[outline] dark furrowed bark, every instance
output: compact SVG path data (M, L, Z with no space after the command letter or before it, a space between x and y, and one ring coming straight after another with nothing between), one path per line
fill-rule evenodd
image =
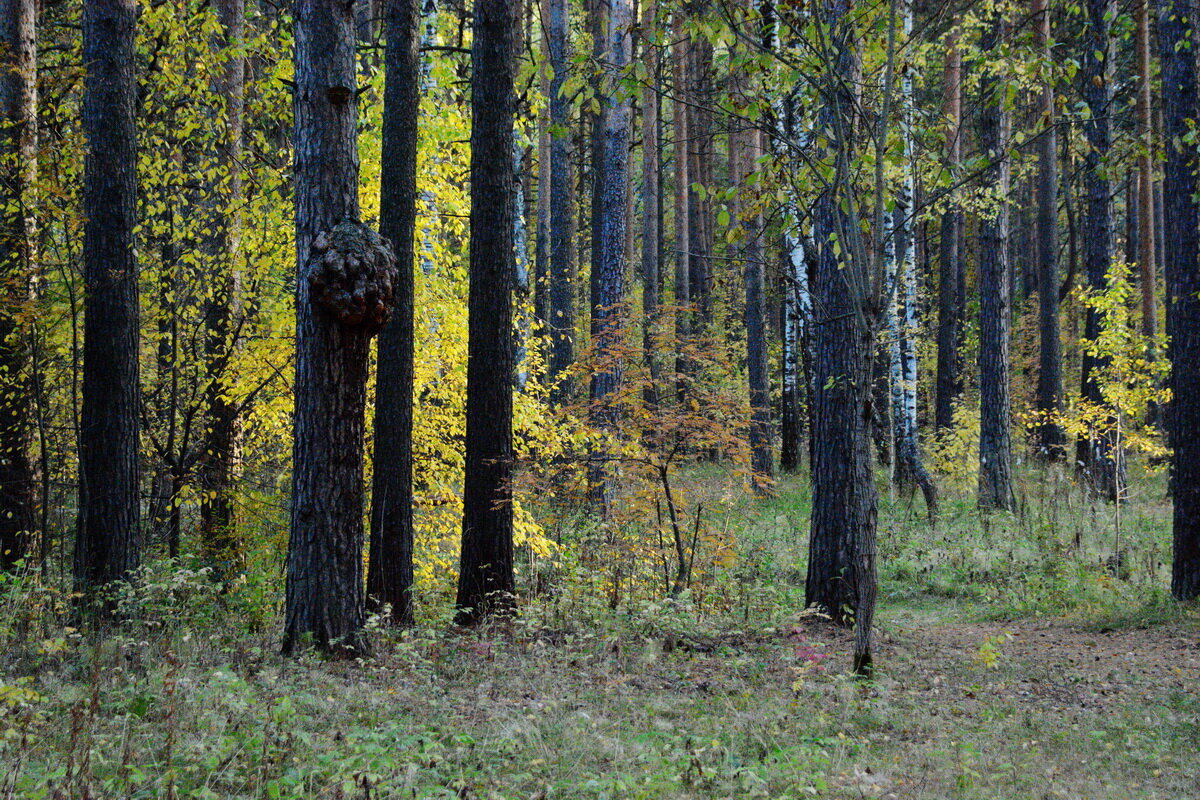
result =
M513 365L511 291L513 280L513 173L514 71L517 5L510 0L475 0L472 91L470 262L464 508L460 572L457 591L458 623L475 624L491 614L511 611L514 588L512 478L513 463L511 374Z
M392 621L399 624L413 623L413 538L412 437L414 361L414 314L413 279L417 201L416 161L421 78L419 0L386 0L386 73L380 209L380 233L391 242L399 265L395 311L379 336L374 435L374 465L371 502L369 557L366 589L368 608L377 612L389 608Z
M85 220L84 247L84 357L80 441L80 508L75 557L75 588L87 598L109 582L129 578L141 562L141 533L139 523L139 437L138 292L133 233L136 216L135 35L137 8L134 0L88 0L84 7L84 61L86 66L83 125L87 142L83 204Z

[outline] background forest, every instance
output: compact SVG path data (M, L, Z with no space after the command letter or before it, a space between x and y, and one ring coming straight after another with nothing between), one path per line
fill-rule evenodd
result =
M5 797L649 797L1197 797L1196 598L1200 591L1200 320L1196 33L1186 0L967 2L516 0L0 0L0 792Z

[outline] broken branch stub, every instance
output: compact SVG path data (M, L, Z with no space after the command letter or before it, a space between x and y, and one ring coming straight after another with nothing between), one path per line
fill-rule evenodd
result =
M369 336L378 333L388 321L395 303L394 287L398 279L398 270L395 257L389 243L368 225L354 221L343 221L330 230L320 232L311 245L306 266L311 302L327 311L344 327L360 329Z

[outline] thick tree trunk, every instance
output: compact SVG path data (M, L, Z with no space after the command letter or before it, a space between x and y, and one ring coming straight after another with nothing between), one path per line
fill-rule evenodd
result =
M457 597L459 623L474 624L491 614L511 610L514 589L512 479L513 465L511 376L513 365L511 290L513 283L513 148L515 44L518 6L513 0L475 0L472 89L470 263L468 313L468 345L463 533Z
M610 403L622 380L623 366L620 362L623 308L625 297L624 272L626 236L626 206L629 193L629 147L631 112L629 100L617 92L617 81L630 62L632 15L631 0L613 0L607 14L601 15L606 67L606 81L610 94L603 102L597 126L600 140L595 152L599 160L593 167L595 206L593 220L594 255L591 283L591 331L597 364L591 375L592 421L594 425L615 432L618 422L617 413ZM616 473L607 462L609 453L593 452L592 493L606 517L612 500Z
M1114 230L1111 191L1109 155L1112 140L1110 108L1113 99L1110 30L1115 10L1113 0L1089 0L1085 7L1087 30L1082 77L1082 92L1091 113L1082 125L1089 146L1085 154L1085 182L1087 194L1084 227L1087 233L1083 240L1084 269L1089 290L1103 291L1113 255ZM1117 502L1124 488L1124 464L1110 431L1100 431L1078 442L1077 458L1093 493L1111 502ZM1084 352L1081 378L1083 398L1096 406L1104 405L1104 398L1095 373L1104 367L1104 360ZM1084 337L1093 341L1100 335L1100 312L1094 308L1087 308Z
M871 460L871 386L877 321L871 270L851 240L859 221L847 217L842 194L848 191L854 99L848 87L857 70L846 0L827 0L821 11L830 31L832 60L825 65L825 103L819 113L815 140L828 142L826 155L835 160L835 180L817 199L813 219L817 258L814 287L814 372L812 409L812 506L806 604L823 610L838 624L856 624L855 671L865 672L871 669L870 635L876 590L875 559L877 499ZM834 239L841 245L835 252Z
M216 5L222 33L214 40L214 50L222 54L223 64L213 82L214 91L225 101L225 125L218 148L218 162L224 182L216 187L214 230L209 249L214 267L214 292L207 306L205 353L209 380L205 400L209 431L199 463L198 478L200 489L200 535L204 554L220 575L240 569L244 559L241 540L238 535L234 488L241 427L237 405L230 397L233 380L231 362L239 346L241 303L241 275L239 266L241 230L243 121L245 77L245 59L240 55L245 27L244 0L220 0Z
M1040 456L1049 461L1059 461L1064 455L1066 437L1058 418L1063 409L1063 395L1058 266L1058 217L1057 132L1054 121L1055 93L1053 78L1046 76L1042 89L1039 109L1041 130L1038 145L1038 170L1036 178L1036 241L1040 340L1038 381L1036 395L1036 409L1042 416L1035 430L1035 446ZM1033 0L1032 8L1038 45L1048 71L1053 64L1050 43L1051 20L1047 0Z
M84 355L80 441L80 507L74 565L75 589L87 598L97 589L113 581L128 579L140 564L141 538L139 523L139 430L138 291L133 230L136 218L135 37L137 6L134 0L86 0L83 27L85 76L83 126L87 144L83 201L85 224L83 253L85 288L84 315Z
M297 269L296 308L297 318L292 499L283 652L296 652L308 637L319 648L342 656L365 650L361 629L366 615L362 576L363 537L363 441L369 340L387 322L394 298L396 263L389 244L358 220L357 90L353 6L338 0L298 0L295 7L295 179Z
M30 545L38 527L36 478L28 450L34 411L29 382L31 364L30 327L21 321L31 300L31 284L36 266L36 228L33 190L37 177L36 0L0 0L0 495L0 570L8 571L32 552Z
M961 344L963 335L965 280L962 254L960 249L963 225L962 212L952 205L942 214L939 270L936 395L935 400L935 428L940 431L952 427L954 406L961 392ZM952 181L958 178L961 155L961 55L955 35L948 39L945 60L943 113L947 122L945 159Z
M1016 500L1012 489L1009 334L1011 309L1008 255L1008 207L1009 163L1007 157L1007 113L1002 108L1001 77L990 69L981 78L980 138L984 153L989 161L981 176L983 186L997 187L998 207L981 221L979 279L980 307L980 354L979 358L981 403L980 458L978 501L982 509L1014 509ZM1006 26L1002 17L998 13L984 32L981 49L990 54L1000 45Z
M1193 21L1183 0L1158 0L1159 45L1163 93L1163 139L1166 151L1163 196L1164 245L1163 260L1167 286L1171 402L1168 414L1168 432L1174 452L1171 477L1173 500L1173 557L1171 591L1175 599L1190 600L1200 596L1200 437L1195 434L1200 428L1200 225L1196 200L1196 172L1200 162L1195 145L1184 143L1199 112L1197 69L1191 42Z
M569 60L569 25L567 0L548 0L549 15L547 33L550 65L552 70L549 105L552 141L550 151L550 205L549 328L551 344L548 375L553 387L552 399L557 405L566 399L570 389L564 383L563 374L573 362L575 324L574 285L571 259L572 243L572 202L570 152L570 98L562 97L562 89L567 76Z
M380 233L393 245L398 267L395 311L379 336L374 433L374 465L371 502L369 557L366 588L368 607L379 612L388 607L393 622L405 625L413 622L413 538L412 437L414 361L414 241L417 212L416 170L418 121L421 91L420 18L419 0L387 0L385 8L386 48L382 174L380 193Z

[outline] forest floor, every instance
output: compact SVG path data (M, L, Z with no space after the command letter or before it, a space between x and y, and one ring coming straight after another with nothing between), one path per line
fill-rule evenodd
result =
M1032 499L1019 516L982 522L969 499L946 503L936 532L910 509L882 508L880 609L876 619L876 673L869 682L849 677L850 635L802 608L806 503L800 489L769 502L736 498L710 523L717 532L737 521L737 559L726 559L716 542L703 585L680 601L658 599L651 586L627 593L612 611L602 574L612 563L560 565L558 589L528 599L517 619L468 631L432 619L409 631L374 630L375 654L351 662L278 656L277 586L252 582L228 592L194 572L164 568L147 577L137 597L138 617L100 638L71 629L66 595L32 581L0 579L0 798L218 800L431 798L585 800L820 797L849 800L1181 800L1200 797L1200 607L1176 605L1165 596L1163 552L1169 551L1166 505L1158 501L1125 511L1123 576L1112 574L1108 510L1070 500ZM446 602L425 596L424 609Z
M129 640L94 652L95 665L42 669L36 681L42 719L22 723L9 713L7 759L0 763L0 797L497 798L952 798L1062 800L1200 797L1200 623L1191 615L1149 627L1114 629L1054 620L971 622L971 610L939 601L890 607L880 620L877 676L867 684L845 676L849 636L810 616L776 627L643 636L630 628L553 630L521 623L464 633L426 631L403 637L364 662L284 661L257 648L219 654L152 652L154 644Z

